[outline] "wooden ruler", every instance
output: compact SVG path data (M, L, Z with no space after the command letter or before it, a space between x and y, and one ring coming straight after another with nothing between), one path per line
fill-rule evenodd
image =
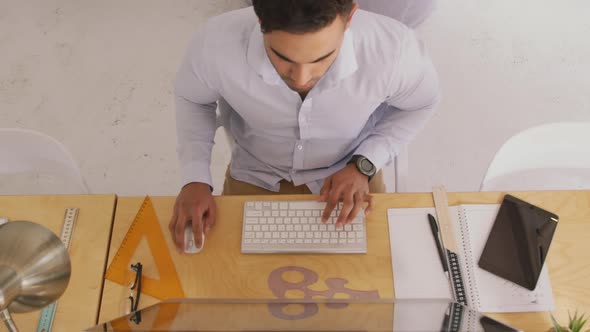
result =
M442 237L443 245L445 248L455 253L458 253L457 247L457 243L455 237L449 213L447 195L445 186L434 186L433 189L433 196L435 205L436 213Z
M461 269L459 251L458 246L449 213L447 194L445 186L435 186L433 189L433 195L437 217L442 239L442 243L446 253L445 258L447 261L447 265L449 268L449 279L453 294L454 300L464 305L468 305L465 286L463 276Z
M123 240L108 269L106 275L106 279L113 281L124 286L129 287L126 282L135 278L130 268L133 256L142 239L145 237L148 243L150 252L156 265L160 279L151 278L144 275L142 279L142 294L147 294L161 300L175 298L183 298L184 294L179 277L172 259L159 222L152 204L150 197L146 196L135 218Z
M67 208L64 217L64 221L60 238L66 249L69 249L74 228L78 213L78 208ZM44 308L41 312L36 332L50 332L52 327L53 322L57 305L57 301Z

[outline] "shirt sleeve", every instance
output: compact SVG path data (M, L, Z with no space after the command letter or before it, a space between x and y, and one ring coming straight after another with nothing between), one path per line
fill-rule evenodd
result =
M210 170L211 154L216 128L216 111L219 94L212 79L211 70L212 66L211 55L207 53L206 44L207 33L206 26L198 31L191 40L189 47L177 73L174 86L176 110L177 152L180 166L181 186L193 182L208 183L212 188L212 179Z
M437 74L431 61L422 45L415 36L413 31L408 29L400 49L398 60L394 63L390 85L391 94L385 102L388 106L387 111L376 125L372 133L359 145L354 154L362 155L366 157L379 169L390 163L399 152L403 146L407 145L424 126L433 114L434 110L440 99L440 92Z

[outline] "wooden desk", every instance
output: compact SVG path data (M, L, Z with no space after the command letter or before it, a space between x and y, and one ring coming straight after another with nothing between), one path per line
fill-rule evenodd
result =
M69 251L72 269L71 276L67 289L59 300L53 326L52 332L78 331L93 325L97 320L99 306L102 290L102 283L106 260L116 199L116 195L91 195L67 196L0 196L0 216L7 217L12 221L17 220L26 220L42 224L60 237L64 217L65 209L71 207L79 208L78 216L74 229ZM12 314L13 318L21 331L35 331L41 311L24 314ZM2 323L0 331L4 331L5 327Z
M386 209L399 207L433 207L432 195L428 193L414 194L376 194L374 212L367 218L368 255L241 255L240 250L242 211L245 200L270 199L262 196L236 196L216 197L218 208L218 222L207 239L203 251L195 255L178 255L174 249L167 227L171 215L174 197L161 197L153 199L154 206L184 289L185 295L190 298L237 298L276 299L267 283L268 276L276 268L292 265L308 268L318 273L319 281L308 288L320 291L327 289L324 281L328 278L343 278L348 280L347 287L357 290L377 290L381 299L393 298L394 293ZM555 317L566 324L568 310L577 310L590 313L590 242L585 240L590 238L590 192L574 191L556 192L529 192L512 194L560 215L560 222L547 260L556 301ZM143 198L119 198L109 256L109 264L118 248L142 202ZM123 314L129 290L117 284L106 280L99 322L108 321ZM551 324L549 313L528 313L524 314L495 314L490 316L527 331L545 331ZM449 205L465 204L500 203L504 193L449 193ZM144 273L155 278L158 274L149 268L155 264L149 262L146 246L139 248L133 259L144 262ZM274 196L275 200L314 199L317 196ZM140 307L146 307L159 301L142 295ZM295 273L283 277L293 282L301 281L301 274ZM286 295L291 298L301 298L302 292L291 292ZM340 298L347 298L344 293Z

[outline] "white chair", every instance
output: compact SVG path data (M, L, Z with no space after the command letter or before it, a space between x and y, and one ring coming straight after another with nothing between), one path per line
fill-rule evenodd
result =
M590 189L590 122L562 122L546 124L527 129L508 139L495 155L481 184L481 191L549 190L585 190Z
M27 195L50 194L89 194L88 188L73 157L63 144L51 137L35 131L17 128L0 128L0 195Z

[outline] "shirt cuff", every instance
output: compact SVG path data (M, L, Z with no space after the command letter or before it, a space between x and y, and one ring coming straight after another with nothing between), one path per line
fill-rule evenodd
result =
M381 169L386 165L390 163L398 152L395 148L390 147L390 145L385 138L377 137L370 137L363 141L355 151L353 155L361 155L365 157L371 161L377 170L377 171Z
M180 169L181 179L181 187L193 182L199 182L208 184L213 189L212 178L209 167L207 163L196 162L192 162L182 165Z

